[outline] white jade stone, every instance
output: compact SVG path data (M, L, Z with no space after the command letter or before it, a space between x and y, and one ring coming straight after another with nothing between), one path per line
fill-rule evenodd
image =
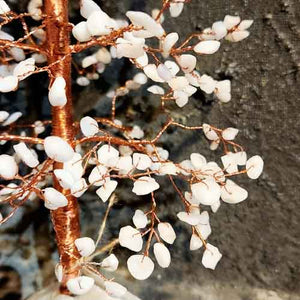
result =
M130 136L130 138L136 139L140 139L144 137L144 132L138 125L134 125L131 131L129 133L128 131L128 135Z
M7 126L17 121L22 115L22 113L20 112L16 112L12 114L3 122L3 124L1 125L6 126Z
M184 73L189 73L193 71L195 69L197 61L196 57L190 54L184 54L179 57L178 62L182 69Z
M55 269L55 275L56 277L58 282L61 282L63 279L63 268L61 264L56 264Z
M224 81L220 81L216 82L215 93L218 98L221 102L226 103L230 101L231 99L231 84L230 80L222 80Z
M162 243L155 243L153 246L153 251L156 259L160 267L164 268L168 268L171 262L171 257L170 252L166 246Z
M230 174L238 172L238 169L236 155L234 153L230 152L226 153L228 154L222 156L221 159L222 162L224 167L224 171L225 171Z
M177 76L176 75L180 70L179 66L173 61L168 60L163 63L167 66L173 76Z
M146 75L145 74L140 72L141 73L137 73L133 78L133 81L137 83L142 85L146 83L147 83L148 79Z
M234 140L239 131L238 129L231 127L229 127L222 131L222 137L226 140Z
M3 122L8 118L9 114L7 111L0 111L0 122Z
M138 280L144 280L148 278L152 273L154 269L154 264L152 260L147 256L139 255L131 255L127 261L128 270L133 277Z
M162 82L160 83L164 82L164 81L159 75L157 71L157 67L153 64L148 64L150 65L145 66L143 70L146 76L152 80L156 82Z
M136 61L141 67L144 67L148 65L148 56L146 52L142 55L143 56L137 58Z
M182 12L184 7L184 3L170 3L170 5L169 9L171 17L175 18L179 16Z
M190 160L193 167L197 170L201 169L204 165L206 165L207 162L205 157L202 155L198 153L192 153L190 156Z
M221 189L218 183L213 179L208 178L208 179L203 180L202 182L196 183L191 185L191 188L193 196L194 197L202 204L205 205L211 205L215 202L219 200L221 193Z
M257 179L261 174L263 170L264 163L261 157L257 155L256 155L247 160L246 166L247 172L248 177L252 179Z
M156 19L158 16L160 12L160 9L154 9L151 11L151 15L153 19ZM164 22L164 18L165 19L163 14L162 13L159 19L159 22L162 23Z
M244 30L242 31L235 31L231 33L226 36L226 40L233 42L238 42L243 40L248 37L250 33L249 32L249 31Z
M71 174L67 171L63 169L57 169L53 171L60 185L65 189L70 189L74 183L74 180Z
M74 153L74 155L71 160L68 161L64 163L63 169L69 172L72 176L74 180L74 182L80 179L81 179L82 176L84 171L82 164L82 157L80 153Z
M144 213L144 212L140 210L136 210L134 215L132 219L135 226L135 227L139 229L144 228L147 226L148 221L147 217Z
M247 161L247 153L244 151L239 151L241 152L237 152L235 153L236 159L237 164L241 166L245 165Z
M30 149L28 149L25 143L20 143L18 144L13 146L14 149L17 154L26 165L32 168L36 167L39 163L39 161L38 160Z
M99 166L94 167L90 174L88 178L88 181L89 183L94 185L95 186L102 186L105 182L106 179L105 176L106 175L108 171L106 167L101 165L97 165Z
M207 248L204 252L202 259L202 263L205 268L213 269L214 270L216 266L220 259L221 259L222 255L218 249L218 248L208 243L206 245Z
M115 149L115 148L110 145L104 144L106 145L101 146L97 152L98 160L101 163L105 165L109 166L109 161L112 159L118 158L119 156L119 151Z
M80 42L84 42L89 41L92 37L89 31L88 32L87 23L86 21L82 21L74 26L72 30L72 33L75 38L76 39Z
M103 186L98 189L97 189L96 193L100 198L103 202L105 202L109 199L111 195L115 190L118 184L118 182L114 180L107 180L109 181L105 182Z
M160 174L165 175L169 174L170 175L176 175L177 173L177 168L175 164L171 162L164 162L166 163L161 163L161 165L158 171Z
M203 243L200 238L196 234L192 234L190 241L190 250L193 251L200 249L203 245Z
M17 187L18 187L17 185L13 183L9 183L8 185L0 190L0 196L4 196L12 194L18 191Z
M97 36L106 35L110 33L113 29L117 27L117 25L115 21L109 17L106 13L101 10L97 10L99 11L95 11L88 17L87 22L87 26L89 33L93 36Z
M92 55L84 57L81 63L83 68L87 68L92 65L97 64L98 61L97 60L95 56L96 55Z
M205 124L205 123L202 125L204 134L208 140L209 140L213 141L218 139L218 135L216 131L214 129L213 130L209 124Z
M64 106L67 102L66 89L65 91L66 86L66 82L64 78L62 77L56 77L54 81L51 87L50 87L48 96L50 104L53 106Z
M117 57L120 58L124 57L131 58L137 58L142 56L144 52L144 45L140 44L132 44L131 42L127 41L121 42L121 39L118 39L117 42L116 51L117 49Z
M119 147L119 151L122 157L123 156L128 156L132 155L133 151L129 146L125 146L121 145Z
M7 4L4 0L1 0L0 3L0 13L1 15L4 14L8 13L10 10L9 6Z
M172 75L170 71L167 66L163 65L165 64L160 64L157 68L157 72L160 77L165 81L167 81L171 80L173 76Z
M88 237L83 237L75 240L75 245L78 251L82 257L87 257L92 254L95 250L96 246L94 240Z
M254 21L252 20L244 20L238 25L238 29L241 31L246 30L250 27L251 27Z
M33 58L29 58L25 60L24 60L17 64L18 65L14 68L13 75L17 77L18 77L19 80L23 80L24 79L30 75L29 73L33 72L35 69L35 61Z
M178 218L182 221L187 223L188 224L193 226L197 225L200 221L201 220L200 215L199 213L195 213L179 212L177 215Z
M79 197L83 195L88 188L88 186L85 179L84 178L78 179L80 180L75 181L71 188L71 193L73 196L78 198Z
M200 87L199 80L200 82L200 77L201 77L199 73L195 70L190 73L186 73L185 76L191 85L196 87Z
M23 49L18 48L14 47L9 50L10 53L17 62L24 61L26 58L25 54L23 50ZM33 58L32 58L33 60L35 59Z
M81 276L68 280L67 285L68 290L73 294L76 295L83 295L90 291L94 285L94 279L90 277L84 276Z
M93 1L91 0L82 0L80 4L80 12L81 16L82 16L87 19L94 11L101 11L100 7Z
M164 57L168 57L170 52L172 48L175 44L178 41L179 37L178 33L174 32L172 32L167 35L162 42L162 48Z
M11 76L1 77L0 78L0 92L5 93L13 91L17 89L18 85L18 78L16 76L10 75Z
M209 219L207 221L203 219L210 218L208 217L208 213L206 211L202 213L201 214L201 219L202 219L201 223L195 226L197 230L203 239L206 240L212 232L211 227L209 223ZM206 216L207 213L207 218Z
M57 136L48 136L50 137L46 137L44 141L44 145L45 151L48 157L58 162L65 162L69 161L73 158L74 154L74 151L70 145L63 139Z
M33 19L37 21L41 20L42 16L42 12L41 8L43 5L43 1L41 0L30 0L28 4L27 9Z
M99 129L99 128L98 124L96 120L88 116L86 116L80 120L80 127L82 132L84 136L88 137L93 136L98 133Z
M173 96L178 107L182 107L186 105L188 103L189 95L183 91L179 90L175 90L177 91L174 91Z
M61 193L55 189L51 187L44 189L44 195L45 201L44 203L45 207L51 210L55 210L61 207L64 207L68 205L68 201L66 197Z
M218 41L201 41L194 47L194 51L197 53L202 54L212 54L218 51L220 47L220 42Z
M90 84L90 80L87 78L83 76L81 76L76 79L76 83L80 86L88 86Z
M111 62L112 58L110 52L104 47L101 48L97 51L95 55L99 63L100 62L101 62L105 64L109 64Z
M18 166L14 158L11 156L5 154L1 154L3 155L0 155L0 177L4 178L6 180L10 180L14 178L17 175L18 171Z
M106 291L110 297L117 298L119 299L125 295L127 291L127 288L118 283L111 281L105 281L104 284Z
M127 11L126 15L134 25L142 27L147 31L154 35L154 36L159 37L163 36L164 32L163 28L162 28L161 24L157 23L154 19L147 14L143 12L135 11Z
M211 209L213 213L216 213L220 207L221 203L220 199L219 201L214 202L211 206Z
M153 178L145 176L142 176L135 181L134 184L132 191L134 193L137 195L145 195L150 193L156 190L160 187L158 183Z
M173 244L176 238L176 234L173 228L170 223L164 222L160 222L158 225L158 231L160 236L163 240L169 244Z
M181 90L188 86L189 84L188 80L183 76L178 76L173 78L169 81L168 82L169 86L174 90Z
M222 188L221 194L221 198L224 202L232 204L236 204L241 202L245 200L248 196L248 194L247 190L244 189L229 179L228 180L227 178L226 183Z
M104 268L106 271L113 272L117 270L119 263L118 259L117 258L114 254L110 254L109 256L104 259L101 263L101 268Z
M143 244L143 240L141 235L139 231L131 226L127 225L129 226L122 227L120 230L119 235L119 241L121 246L129 249L133 251L138 252L142 249Z
M226 15L223 22L224 22L225 27L229 30L236 26L241 22L241 18L238 16L234 16Z
M133 156L133 163L134 167L135 167L139 170L145 170L151 167L152 162L149 156L145 154L139 153L134 153Z
M165 93L164 89L161 87L157 85L153 85L151 86L146 90L153 94L160 95L164 95Z
M193 95L193 94L197 92L197 88L191 85L187 85L189 86L186 86L183 90L189 97Z
M211 77L205 74L201 76L199 80L199 85L200 89L204 91L205 93L210 94L215 90L217 82Z
M213 23L212 27L212 31L213 31L215 35L214 37L216 40L220 40L225 37L227 33L227 29L223 21L218 21L214 23Z

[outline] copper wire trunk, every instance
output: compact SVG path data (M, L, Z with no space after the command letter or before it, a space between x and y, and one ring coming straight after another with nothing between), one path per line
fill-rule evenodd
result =
M48 58L48 62L51 67L51 74L54 78L50 78L50 85L55 77L63 77L66 82L67 104L63 107L52 107L52 120L53 128L52 135L58 136L63 138L71 144L74 142L74 135L72 109L71 82L71 66L70 43L70 27L68 19L68 0L44 0L44 12L46 15L46 29ZM51 215L54 228L56 235L56 239L60 256L60 261L64 270L64 274L60 289L62 293L68 293L66 286L66 282L71 278L78 276L79 270L77 263L79 256L78 252L73 242L80 236L79 211L78 204L76 198L72 196L67 196L68 200L68 206L52 211ZM54 177L54 187L66 195L70 191L63 190ZM57 163L53 166L56 170L62 168L62 163Z

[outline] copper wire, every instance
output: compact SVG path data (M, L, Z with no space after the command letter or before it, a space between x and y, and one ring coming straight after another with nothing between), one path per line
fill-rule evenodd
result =
M48 63L53 65L50 70L52 78L50 78L50 87L54 78L59 77L63 77L66 82L66 86L67 104L62 107L52 107L52 134L61 137L73 145L74 135L72 113L71 82L71 65L70 44L68 16L68 0L45 0L46 26L48 58ZM67 294L66 282L71 278L78 276L80 270L77 262L79 254L75 246L74 242L80 235L79 212L77 199L71 195L68 195L68 206L52 211L51 215L54 228L60 256L60 262L63 267L64 273L63 279L61 285L61 292ZM67 195L67 191L63 190L60 186L58 182L54 179L54 187L58 190ZM55 163L54 169L62 168L62 163Z

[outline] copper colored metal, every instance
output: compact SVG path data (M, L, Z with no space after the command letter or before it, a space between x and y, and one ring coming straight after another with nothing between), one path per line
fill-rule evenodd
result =
M52 64L51 71L52 78L50 84L51 85L54 77L64 77L66 84L67 104L62 107L52 107L52 123L53 129L52 134L63 138L71 144L74 142L74 135L72 113L71 82L71 64L70 45L70 29L68 21L68 0L44 0L44 7L46 16L46 29L47 41L48 63ZM51 214L60 256L60 261L64 270L64 276L61 285L61 293L67 294L66 283L69 279L78 276L79 268L77 265L79 254L73 242L80 236L79 212L77 200L75 197L68 195L68 206L55 210ZM54 187L66 195L68 193L60 187L56 180L54 180ZM56 162L54 169L62 168L62 164ZM52 63L59 61L59 63L54 64Z

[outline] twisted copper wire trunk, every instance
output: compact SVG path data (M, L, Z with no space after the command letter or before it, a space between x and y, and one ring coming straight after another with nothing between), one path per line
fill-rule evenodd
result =
M70 41L70 27L68 21L68 0L44 0L44 12L46 15L46 27L48 54L48 64L60 61L51 67L51 74L55 77L63 76L66 82L67 104L63 107L52 107L52 119L53 129L52 134L63 138L71 144L74 140L74 135L72 113L71 80L71 70ZM64 270L64 276L61 285L61 293L68 293L66 287L66 283L68 279L78 276L79 269L76 263L79 256L77 249L75 247L74 242L80 235L79 213L77 199L68 195L68 206L55 210L51 214L60 256L60 261ZM54 180L54 187L66 195L66 191L62 189L56 180ZM62 164L56 163L54 167L56 169L62 168Z

